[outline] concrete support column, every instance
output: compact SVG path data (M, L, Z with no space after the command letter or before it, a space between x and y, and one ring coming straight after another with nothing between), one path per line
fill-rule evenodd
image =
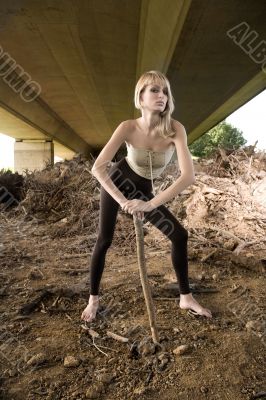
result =
M54 144L52 141L38 140L21 140L15 142L14 147L14 171L23 174L24 170L28 169L29 171L40 170L44 168L47 162L54 164Z

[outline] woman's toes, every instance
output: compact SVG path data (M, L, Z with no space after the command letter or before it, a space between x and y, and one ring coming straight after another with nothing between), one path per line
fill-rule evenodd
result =
M86 308L84 310L81 315L81 319L82 319L87 322L89 322L93 319L95 318L97 311L98 307L98 303L96 304L88 304Z
M207 316L205 317L212 318L212 314L210 310L207 308L203 308L198 302L194 302L185 305L181 303L180 306L181 309L191 309L200 315Z
M82 319L87 322L89 321L89 319L90 315L85 313L82 313L81 319Z
M208 309L206 309L206 311L205 315L210 318L212 318L212 314L210 310Z

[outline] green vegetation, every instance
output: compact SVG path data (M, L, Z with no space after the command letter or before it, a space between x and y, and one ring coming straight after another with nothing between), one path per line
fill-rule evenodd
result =
M224 121L222 121L217 125L207 132L202 136L191 144L189 146L192 156L201 157L207 157L214 153L219 146L221 148L235 150L246 144L246 140L243 136L243 132L234 127L230 124Z

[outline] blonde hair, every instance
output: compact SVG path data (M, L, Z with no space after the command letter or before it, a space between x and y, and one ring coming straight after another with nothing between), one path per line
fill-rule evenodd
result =
M136 109L141 109L140 98L141 93L145 90L146 86L152 84L157 84L161 85L167 89L167 93L168 99L164 111L160 112L158 124L154 127L155 132L161 136L165 138L173 136L176 133L172 125L171 115L175 109L173 96L171 92L170 84L166 76L162 72L154 70L145 72L141 75L136 85L135 90L134 101Z

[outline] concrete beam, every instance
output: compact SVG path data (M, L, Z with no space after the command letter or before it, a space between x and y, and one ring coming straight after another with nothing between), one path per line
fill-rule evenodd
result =
M73 151L81 153L88 156L92 149L85 141L76 134L70 126L69 126L39 97L32 101L28 102L24 101L21 95L15 92L7 83L0 79L0 106L10 113L12 114L40 132L45 135L46 139L55 140Z
M10 12L10 0L1 0L0 18L4 23L0 25L0 45L41 87L41 102L17 104L17 98L10 99L8 94L3 94L3 81L0 88L0 100L6 108L33 125L46 137L61 143L75 151L80 151L86 144L99 151L106 143L115 128L122 120L137 117L139 112L133 105L133 92L136 80L145 70L158 69L168 74L175 100L176 108L173 117L183 123L189 133L195 129L239 90L257 75L260 66L226 33L244 20L249 26L249 32L257 33L257 40L252 41L252 48L265 39L265 20L266 2L262 0L251 0L247 1L237 0L218 2L206 0L148 0L120 1L117 8L117 1L76 1L62 0L53 7L47 7L47 2L22 0L13 3ZM233 108L229 113L237 106L231 103Z
M4 109L0 107L0 132L8 136L12 137L16 139L22 139L26 140L33 139L35 140L40 139L49 140L48 137L38 130L29 125L25 122L19 118L15 117L15 116ZM64 159L71 159L75 156L75 152L54 140L54 151L55 155Z
M133 117L132 96L132 88L134 88L140 6L142 0L131 1L129 8L128 2L119 2L119 8L116 2L97 1L97 7L92 1L77 1L74 6L67 0L63 0L57 4L56 9L47 6L45 2L39 1L31 2L24 0L12 5L12 13L10 13L10 2L5 0L1 2L0 13L7 22L0 31L0 41L2 48L10 54L16 61L42 88L41 97L86 143L96 150L101 149L110 137L113 131L120 122ZM19 11L23 5L23 14Z
M144 0L141 4L141 14L139 32L138 52L137 61L137 68L136 72L138 76L145 71L152 69L159 70L163 72L167 72L175 48L181 31L191 4L191 0L166 0L162 2L161 0Z
M188 134L188 144L192 143L213 127L223 120L229 115L265 89L266 81L266 77L265 73L261 71L252 79L213 112L203 121L194 129Z
M169 65L181 31L191 4L191 0L167 0L162 2L161 0L144 0L141 4L141 11L138 46L137 63L136 74L137 80L143 72L150 70L157 70L166 73ZM135 118L138 118L139 111L135 109L134 114Z

